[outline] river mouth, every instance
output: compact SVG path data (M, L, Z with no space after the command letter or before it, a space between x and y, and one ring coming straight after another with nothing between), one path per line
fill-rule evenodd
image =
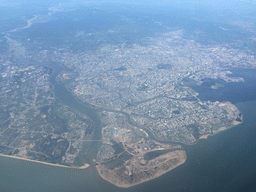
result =
M198 98L203 101L209 100L213 102L218 101L229 101L235 104L241 102L251 101L256 99L255 96L256 88L254 83L256 79L254 74L256 71L255 69L236 68L229 70L232 72L231 77L240 77L244 78L245 82L226 83L221 81L224 86L221 86L217 89L213 89L208 86L203 85L201 86L191 86L195 91L199 92ZM52 89L54 93L56 98L63 104L68 106L73 109L88 116L93 122L95 127L95 132L92 140L99 141L91 143L95 146L97 142L97 150L92 150L95 158L98 150L101 138L102 123L99 117L98 113L104 110L108 111L117 112L125 115L129 123L134 126L138 127L138 125L132 121L130 115L122 111L116 111L112 109L97 107L81 101L72 92L66 88L66 83L55 82L56 77L63 71L71 71L60 64L53 62L49 64L44 65L50 67L54 70L51 75L50 81L52 85ZM180 144L186 147L186 144L180 142L164 140L158 139L151 131L146 129L143 127L139 127L144 129L146 131L150 138L156 140L157 142L169 144ZM243 94L243 97L240 97L241 93L245 91L250 94ZM211 80L210 84L216 84L215 80ZM161 98L161 95L156 98ZM240 88L243 90L239 92ZM191 144L194 145L195 143Z
M160 177L153 180L128 189L121 189L103 180L99 175L94 165L93 159L96 157L101 142L97 141L90 143L90 150L85 154L82 150L80 158L93 165L84 170L66 170L65 168L48 166L41 164L3 157L1 157L0 164L5 167L0 175L3 181L10 182L10 185L6 184L13 191L17 190L17 185L23 191L35 191L40 185L49 191L60 191L64 188L68 191L73 191L67 186L76 183L80 191L104 191L105 187L114 191L141 191L146 188L150 191L155 191L155 185L161 191L171 190L174 191L189 191L191 185L195 186L196 191L200 191L200 184L209 185L209 192L211 187L218 185L218 181L222 179L227 182L227 188L232 189L232 182L239 183L247 181L241 181L244 176L248 181L252 181L254 177L250 178L247 176L253 174L255 165L254 160L256 156L255 147L255 117L255 101L249 102L242 102L235 104L244 115L244 123L231 129L204 140L200 140L194 145L183 145L187 154L187 161L182 165ZM53 68L51 77L52 89L55 95L60 102L88 116L95 123L95 132L93 136L93 140L100 140L102 124L98 116L98 110L80 102L73 94L66 89L65 85L55 82L55 77L62 71L66 69L59 64L52 63L43 65ZM15 178L16 186L11 186L11 178ZM171 188L168 184L168 189L166 189L166 182L172 183ZM241 163L249 164L241 167ZM24 176L26 172L26 179L22 179ZM231 181L227 181L226 178L230 178ZM233 175L239 175L241 172L241 177ZM39 172L41 174L34 175ZM34 184L30 184L31 180ZM72 178L68 175L73 175ZM199 182L194 183L195 180ZM183 188L180 187L182 184Z
M255 102L241 102L236 104L239 109L245 115L244 123L224 132L209 138L206 140L200 140L194 145L183 145L186 151L188 158L184 164L161 177L137 186L132 187L131 190L136 191L140 191L148 185L154 188L154 185L157 185L161 191L167 190L163 187L159 186L159 183L170 182L168 179L176 177L173 182L173 191L182 191L178 185L175 185L175 180L186 185L192 185L195 179L202 183L207 183L204 177L208 177L212 179L211 184L213 186L219 178L231 177L234 173L233 171L237 168L232 165L228 165L230 161L230 157L234 157L233 161L237 161L237 165L246 160L246 156L250 159L254 159L256 153L251 154L242 152L246 149L250 151L249 148L254 145L252 139L255 138L255 133L253 133L253 124L252 117L256 112L249 106L255 106ZM100 145L102 124L98 115L99 109L90 106L89 104L80 102L66 87L65 84L55 82L56 76L62 71L66 69L57 63L53 63L49 64L43 64L53 69L51 76L52 89L58 101L81 113L85 114L93 121L95 128L95 132L93 136L93 140L99 140L90 143L90 149L85 155L85 151L82 150L78 162L82 159L91 165L90 167L85 170L70 171L71 172L78 175L83 176L83 179L76 178L80 182L81 190L82 192L86 188L94 192L98 188L97 183L92 184L89 183L90 179L88 173L94 179L102 182L98 191L102 191L106 185L114 191L129 191L125 189L121 190L113 185L106 182L100 177L95 167L94 159L96 158ZM26 164L33 165L29 169L36 171L37 169L34 170L35 164L27 162ZM245 127L249 127L248 133L241 134ZM58 172L58 176L62 174L61 168L55 169L54 170ZM43 169L48 170L47 165L39 165L39 167L43 167ZM252 173L247 167L244 173ZM167 141L158 141L162 143L174 143ZM213 173L213 176L206 173L205 170L209 170L209 173ZM59 187L61 188L66 185L58 183ZM69 179L66 177L62 178L61 182ZM46 180L42 181L49 184L52 181ZM220 176L222 172L225 172L225 177ZM240 152L236 155L236 149ZM238 154L244 154L244 158ZM50 176L56 173L50 172ZM10 160L12 161L17 163L17 160ZM192 178L192 180L188 179L188 176ZM217 161L220 166L216 165ZM200 185L196 187L200 189ZM253 153L254 147L251 150ZM36 178L32 173L31 175ZM237 142L236 146L234 142ZM91 185L91 188L87 186ZM231 178L235 180L236 178ZM77 181L71 180L73 182Z
M182 165L160 177L129 189L121 189L103 180L98 174L96 169L91 166L89 168L82 170L61 168L15 159L3 157L0 158L1 172L0 171L1 185L2 189L8 191L49 191L55 192L56 191L74 191L74 187L80 191L94 191L98 192L103 191L119 191L129 192L127 191L139 192L145 190L152 192L156 190L156 188L160 191L172 191L177 192L184 191L191 191L191 185L194 191L204 192L206 188L209 192L222 191L223 184L228 191L238 191L243 184L254 181L256 151L255 141L256 137L255 128L255 112L256 102L255 102L237 103L238 108L244 115L244 123L224 132L204 140L200 140L197 144L185 147L187 154L187 161ZM168 185L165 183L171 183Z
M101 136L102 124L96 111L94 108L90 107L90 104L80 102L76 96L67 89L65 84L60 82L56 82L56 77L63 71L70 71L58 63L53 62L48 64L43 65L52 68L53 70L51 74L50 79L51 84L54 95L58 101L64 105L65 105L76 111L85 115L93 122L94 128L94 132L91 141L89 141L84 144L88 150L84 148L81 150L74 163L75 164L80 164L88 163L92 165L94 164L93 159L95 159L96 158L99 147L101 144Z
M93 166L89 169L94 172L95 176L99 177L95 165L94 159L96 159L99 148L102 145L101 138L102 123L98 115L101 110L108 110L94 107L90 107L90 104L80 102L78 98L70 91L66 87L64 83L60 83L55 81L57 75L66 69L59 64L54 63L49 66L53 68L53 71L51 75L51 79L52 89L56 98L63 104L77 111L86 115L93 121L95 129L94 135L92 140L96 141L90 143L90 148L86 153L83 149L78 157L77 162L85 161ZM201 154L198 154L198 152L203 150L207 147L202 147L206 144L201 143L208 143L207 145L215 145L216 139L221 136L210 137L209 141L200 141L196 144L190 145L183 145L188 155L188 162L183 165L183 169L189 165L194 164L200 169L201 164L205 164L208 166L213 163L212 160L216 154L215 154L214 150L209 156L210 160L205 152L206 156L200 157ZM150 159L150 160L167 152L168 151L162 151L158 154L157 152L150 153L146 155L146 159ZM153 134L150 134L150 131L146 131L149 133L149 137L162 143L174 144L180 144L179 142L163 141L156 139ZM225 87L226 88L230 85L234 84L226 84ZM123 112L127 117L129 120L129 115ZM218 150L221 154L217 154L217 156L221 156L222 153ZM222 145L226 142L218 142ZM129 123L133 123L130 120ZM179 171L182 168L178 168ZM230 132L229 130L225 132ZM209 146L210 150L212 148Z

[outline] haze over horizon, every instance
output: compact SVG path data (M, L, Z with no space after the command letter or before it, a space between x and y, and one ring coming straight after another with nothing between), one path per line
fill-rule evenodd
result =
M0 0L0 185L0 190L7 191L146 191L210 191L254 191L256 167L255 121L256 109L256 48L256 26L255 1L246 0L227 1L199 0L121 1L115 0L49 0L43 1L21 0Z

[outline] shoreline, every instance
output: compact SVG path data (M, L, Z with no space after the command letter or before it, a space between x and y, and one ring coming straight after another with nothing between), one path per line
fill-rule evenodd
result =
M187 159L186 152L183 150L175 150L177 151L170 152L168 152L172 154L175 153L175 158L178 158L178 162L174 165L169 162L172 158L168 159L162 163L166 163L165 164L159 163L161 164L157 165L146 171L147 172L151 170L154 170L152 175L148 177L140 179L137 181L129 183L130 182L124 182L124 180L120 177L121 176L115 173L119 171L117 169L111 170L107 169L103 164L103 166L100 164L96 165L96 168L101 178L116 186L120 188L129 188L155 179L171 171L181 165L185 163ZM143 176L143 170L142 170L134 174L138 176L142 174ZM165 167L166 165L169 166L167 169Z
M90 165L86 163L82 166L78 167L79 166L69 166L58 164L50 163L36 160L28 159L21 157L8 155L0 154L0 157L5 157L10 158L17 159L25 161L28 161L36 163L44 164L46 165L59 167L73 169L85 169L89 167Z
M211 136L211 134L206 134L201 136L200 135L199 140L204 139L208 139L209 136Z

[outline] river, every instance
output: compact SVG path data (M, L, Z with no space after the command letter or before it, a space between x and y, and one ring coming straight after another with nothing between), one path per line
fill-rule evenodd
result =
M137 186L132 187L128 189L121 189L103 180L98 174L92 160L96 156L100 142L92 142L90 150L85 158L92 166L83 170L57 167L21 160L4 157L0 157L0 191L36 191L40 192L49 191L60 191L64 192L83 191L105 191L117 192L124 191L145 191L149 192L162 191L194 191L198 192L203 191L238 191L244 189L248 186L252 186L256 178L256 133L255 129L256 121L256 100L250 99L250 101L237 102L236 105L243 114L244 119L243 123L233 128L204 140L200 140L197 144L193 145L184 146L187 152L187 161L182 165L160 177ZM51 77L51 83L54 84L53 89L56 98L62 103L88 116L94 122L95 128L95 132L93 139L98 140L101 136L101 123L96 111L85 104L81 104L65 87L65 85L54 82L56 76L63 68L55 64L53 73Z

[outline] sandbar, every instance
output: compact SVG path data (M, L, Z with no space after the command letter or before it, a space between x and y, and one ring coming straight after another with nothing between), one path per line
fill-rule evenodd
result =
M39 161L25 158L21 157L14 156L8 155L0 154L0 158L1 156L5 157L17 159L27 161L38 163L52 166L67 168L78 169L85 169L89 167L90 165L86 163L82 166L78 167L80 166L69 166L58 164L51 163Z
M210 136L212 134L206 134L201 136L200 135L199 139L207 139L209 135Z

